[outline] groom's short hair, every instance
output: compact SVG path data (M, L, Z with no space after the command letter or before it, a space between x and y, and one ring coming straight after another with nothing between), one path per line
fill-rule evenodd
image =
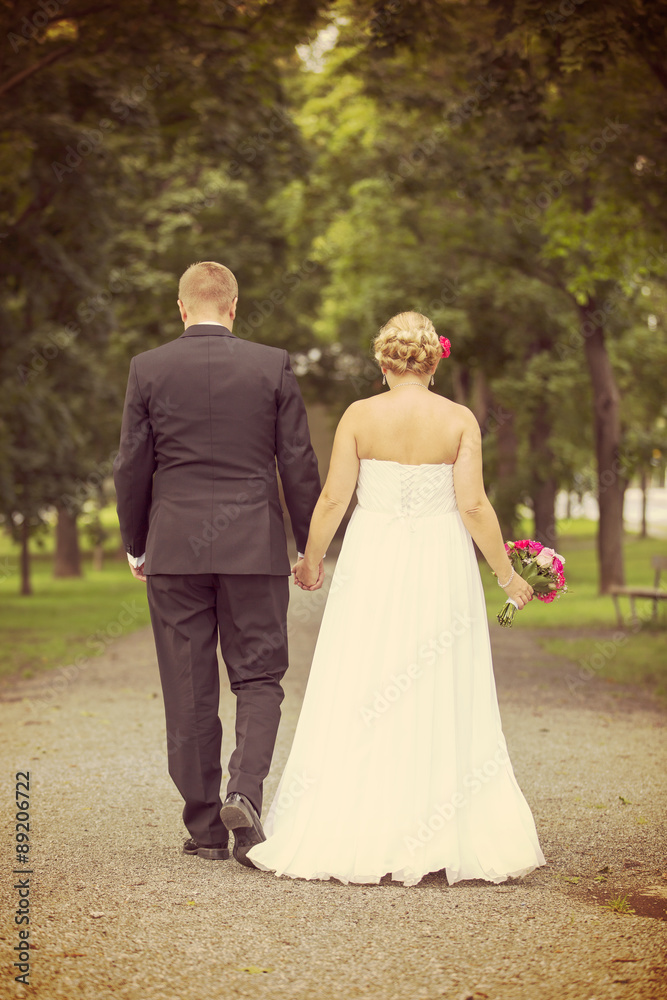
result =
M218 314L223 315L228 312L234 299L238 294L238 283L230 269L215 261L196 262L189 266L180 278L178 296L190 313L198 315L207 309L214 310Z

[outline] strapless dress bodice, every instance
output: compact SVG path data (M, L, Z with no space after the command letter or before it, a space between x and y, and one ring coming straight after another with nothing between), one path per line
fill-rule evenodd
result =
M357 485L357 500L360 507L365 510L412 518L437 516L457 511L453 477L453 466L445 464L431 464L409 465L391 461L371 459L361 459Z

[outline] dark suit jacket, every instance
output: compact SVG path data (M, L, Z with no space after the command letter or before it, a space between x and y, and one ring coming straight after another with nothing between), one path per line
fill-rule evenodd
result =
M194 574L201 573L285 575L290 571L276 472L276 459L297 545L303 552L313 509L320 490L316 458L311 446L304 404L286 351L242 340L223 327L207 323L190 326L180 338L132 358L123 416L120 446L114 467L118 515L126 551L136 557L146 552L146 574Z

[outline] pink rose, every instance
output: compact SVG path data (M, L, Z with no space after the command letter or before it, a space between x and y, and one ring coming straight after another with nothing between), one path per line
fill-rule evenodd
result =
M555 599L557 595L557 591L552 591L542 595L538 594L534 595L544 603L550 603Z

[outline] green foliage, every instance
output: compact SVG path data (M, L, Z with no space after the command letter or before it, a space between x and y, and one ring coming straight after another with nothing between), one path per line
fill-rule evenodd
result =
M0 197L0 508L7 524L39 524L49 504L90 500L114 453L129 357L181 333L174 300L176 277L194 259L223 259L238 275L241 292L235 333L290 349L306 390L339 411L353 399L381 390L368 346L379 325L406 307L426 312L453 343L452 358L439 369L437 388L474 408L485 433L486 479L510 524L520 501L548 507L550 489L581 485L593 467L595 394L585 373L581 305L595 305L623 402L618 444L623 474L645 475L666 452L662 372L665 362L665 183L663 138L667 117L667 78L663 62L667 18L658 4L588 0L567 14L534 0L460 4L454 0L290 2L196 0L156 11L149 0L93 8L78 0L44 24L29 0L18 0L0 13L8 44L0 81L0 164L5 182ZM508 461L507 430L517 438Z
M281 80L285 62L296 61L293 46L316 16L318 4L290 2L268 7L264 2L176 4L159 12L146 0L93 8L79 0L48 14L25 0L2 8L0 22L9 44L0 77L0 95L6 95L0 118L0 159L4 181L0 201L0 270L3 290L0 329L0 441L6 449L0 460L0 513L7 528L39 525L49 504L76 510L108 472L117 441L129 356L181 333L175 304L177 276L195 259L223 258L238 274L249 303L257 296L259 324L248 324L244 335L282 342L289 328L281 302L274 301L275 270L285 256L285 238L264 204L277 188L306 169L299 134L284 104ZM267 330L265 298L273 321Z

